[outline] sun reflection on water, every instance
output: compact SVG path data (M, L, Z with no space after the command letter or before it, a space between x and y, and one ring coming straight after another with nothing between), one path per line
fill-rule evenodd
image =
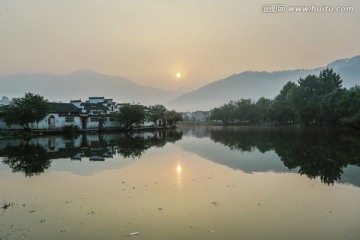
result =
M183 169L184 168L182 168L180 160L177 163L176 169L177 175L177 188L181 188L182 186L182 175L181 177Z
M180 164L181 163L178 163L177 168L177 173L180 174L181 174L182 170L182 168Z

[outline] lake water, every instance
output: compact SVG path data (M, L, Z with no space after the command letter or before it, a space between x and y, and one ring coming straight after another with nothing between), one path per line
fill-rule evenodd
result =
M289 128L266 128L181 126L175 131L141 132L131 134L80 135L75 137L45 136L26 141L15 139L0 142L0 239L188 239L360 239L360 135L351 132L320 130L305 130Z

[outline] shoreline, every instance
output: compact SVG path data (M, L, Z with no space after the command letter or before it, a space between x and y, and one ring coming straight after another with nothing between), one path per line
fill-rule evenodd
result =
M148 131L167 130L176 129L176 126L172 127L164 127L158 126L160 127L153 127L135 128L131 129L117 128L108 128L100 129L96 128L92 129L81 129L74 131L65 131L62 129L28 129L30 130L22 129L0 129L0 139L3 139L15 137L32 137L46 135L68 135L94 133L99 133L97 134L106 133L133 132Z

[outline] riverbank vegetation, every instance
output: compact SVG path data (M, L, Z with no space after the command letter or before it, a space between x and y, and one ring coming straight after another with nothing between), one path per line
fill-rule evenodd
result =
M139 126L145 122L152 123L152 126L155 127L171 128L175 127L177 122L182 121L182 117L180 113L175 112L174 110L170 111L165 108L164 106L159 104L150 106L146 108L144 106L136 104L132 105L128 104L122 106L117 114L117 118L120 123L124 129L133 129L134 126Z
M24 97L18 98L13 98L10 104L5 108L3 113L4 121L9 125L14 124L18 124L22 126L26 129L30 128L29 124L36 122L37 124L43 119L44 119L48 112L50 107L48 101L43 98L45 97L35 94L28 92L30 93L25 93Z
M211 110L211 120L219 121L226 124L232 123L247 124L276 124L285 125L290 124L313 125L348 126L356 129L360 129L360 86L356 86L349 89L342 88L342 82L341 77L332 70L327 68L318 75L309 75L303 79L301 77L297 83L289 82L284 85L280 92L274 99L260 98L256 102L250 99L242 99L233 101Z
M9 105L0 106L0 126L2 126L0 134L0 138L7 137L9 131L19 134L30 134L35 128L37 132L61 132L66 134L71 133L75 133L81 130L104 131L144 129L174 128L177 122L182 120L182 116L173 110L169 111L162 105L145 106L138 104L117 104L111 101L105 102L87 102L78 106L71 103L50 103L41 96L37 94L29 93L25 93L25 97L13 98ZM90 127L86 125L90 122L94 123ZM98 99L104 99L103 97Z

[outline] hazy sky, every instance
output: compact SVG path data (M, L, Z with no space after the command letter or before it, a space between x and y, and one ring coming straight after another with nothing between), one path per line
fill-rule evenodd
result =
M360 0L314 0L310 1L292 0L273 1L243 0L34 0L30 1L18 0L0 0L0 75L41 72L66 74L81 69L90 69L104 73L126 77L140 84L166 89L190 88L194 89L212 81L224 78L232 74L248 70L264 70L268 71L319 67L337 59L352 57L360 54ZM316 5L341 6L354 6L353 13L294 13L287 10L283 13L262 13L263 5L271 3L302 6ZM180 79L175 78L178 71L182 75Z

